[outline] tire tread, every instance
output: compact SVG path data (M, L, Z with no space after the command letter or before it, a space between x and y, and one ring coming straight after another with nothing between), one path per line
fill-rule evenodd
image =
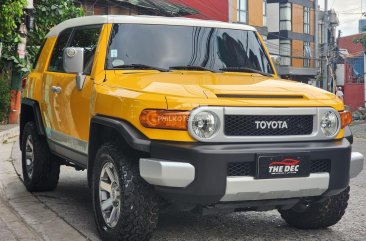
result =
M159 209L158 200L152 187L145 182L140 176L137 162L130 156L125 155L126 150L123 151L117 147L121 144L113 143L105 143L99 150L96 156L96 161L101 157L106 154L108 155L118 162L118 169L120 177L120 185L123 189L121 191L122 200L121 207L121 213L120 220L114 230L108 229L103 225L104 221L100 214L96 214L101 210L95 205L99 205L95 199L99 197L96 189L97 185L96 180L99 180L99 173L97 172L102 165L96 163L94 166L93 177L93 203L97 226L101 235L104 240L149 240L157 226Z
M337 195L329 197L322 201L310 203L310 206L303 212L298 212L293 209L287 210L280 210L281 215L284 220L290 225L300 229L319 229L326 228L332 226L336 224L340 221L343 216L348 205L350 187L347 187L344 191Z
M28 191L33 192L51 191L56 188L59 180L60 166L56 161L52 154L51 154L47 143L45 137L38 135L36 131L36 127L34 122L27 122L24 128L22 140L22 157L23 175L24 183ZM33 144L34 152L34 168L33 173L32 180L29 179L26 171L25 164L25 147L27 139L29 134L32 135Z

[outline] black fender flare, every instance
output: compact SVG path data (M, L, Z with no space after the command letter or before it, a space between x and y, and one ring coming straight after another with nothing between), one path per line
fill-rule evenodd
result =
M40 108L38 101L27 98L22 98L22 99L21 103L22 107L27 106L32 108L33 110L33 114L35 119L35 123L37 127L37 133L40 135L45 135L45 129L42 118ZM20 116L20 121L22 121L22 118L23 116L21 111ZM23 119L24 121L24 118Z
M106 127L114 130L123 140L130 148L136 151L146 153L150 153L151 141L131 124L127 121L106 116L96 115L91 120L89 134L88 157L88 179L89 185L91 180L92 170L95 154L97 153L98 143L97 136L98 126Z
M43 121L41 114L40 107L38 101L27 98L22 98L21 104L20 121L19 146L20 144L21 146L21 140L23 131L25 124L29 121L29 117L25 115L29 114L30 113L25 110L28 109L32 109L32 112L36 126L37 135L38 134L44 136L46 135L45 129Z

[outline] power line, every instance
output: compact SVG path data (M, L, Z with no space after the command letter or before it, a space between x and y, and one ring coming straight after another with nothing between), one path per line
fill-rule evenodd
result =
M336 1L337 0L333 0L333 4L332 2L330 9L332 9ZM361 1L362 1L363 0L361 0Z

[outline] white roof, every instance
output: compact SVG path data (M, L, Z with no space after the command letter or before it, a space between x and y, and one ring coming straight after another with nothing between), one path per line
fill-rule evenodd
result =
M68 28L89 25L111 23L130 23L141 24L164 25L188 26L207 27L219 28L234 29L238 29L242 30L257 31L254 27L242 24L235 24L217 21L200 20L196 19L177 17L167 17L145 16L137 15L139 16L113 15L101 15L99 16L88 16L70 19L65 21L54 27L49 32L46 37L57 36L59 35L59 33Z

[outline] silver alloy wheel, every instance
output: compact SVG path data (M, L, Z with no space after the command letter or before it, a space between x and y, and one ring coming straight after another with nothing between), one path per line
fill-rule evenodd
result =
M34 167L34 153L32 136L30 134L27 138L25 149L25 157L26 171L29 179L31 179L33 175Z
M103 218L105 222L109 228L114 228L117 224L119 219L121 202L120 199L120 186L117 172L115 167L112 162L108 162L104 164L104 165L101 171L100 177L99 188L99 194L100 206Z

